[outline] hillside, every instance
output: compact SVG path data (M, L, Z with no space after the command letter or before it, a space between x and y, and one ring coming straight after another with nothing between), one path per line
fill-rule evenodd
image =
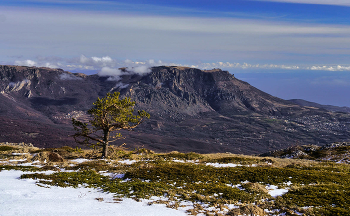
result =
M133 131L122 133L127 139L115 144L119 145L125 142L127 147L134 148L142 146L153 150L165 152L175 150L183 152L193 151L202 153L217 152L226 152L250 154L256 154L288 147L297 143L318 145L349 140L350 136L350 114L342 113L336 113L313 107L305 107L271 96L236 78L228 72L217 69L208 71L190 68L171 66L152 67L150 73L138 74L131 69L123 68L120 77L114 77L93 75L75 74L59 69L13 66L0 66L0 141L7 142L23 142L32 143L40 147L57 147L65 145L73 146L77 145L69 135L73 134L70 118L74 117L83 120L87 118L86 112L98 97L104 97L107 92L120 91L122 96L131 97L137 104L135 109L143 109L151 114L151 118Z
M290 99L292 100L287 100L289 101L296 104L303 106L313 107L320 108L330 111L335 112L339 112L350 113L350 107L343 107L328 105L324 105L313 102L306 101L301 99Z

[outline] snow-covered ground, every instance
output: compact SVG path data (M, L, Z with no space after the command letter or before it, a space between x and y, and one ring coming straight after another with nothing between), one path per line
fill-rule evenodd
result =
M110 215L117 216L125 215L130 216L135 215L155 216L162 215L187 215L186 210L193 206L193 203L188 201L182 203L184 207L179 207L178 210L167 208L165 204L158 204L148 205L149 202L160 199L156 197L151 200L143 200L139 202L129 198L125 198L121 200L115 200L113 194L109 193L105 193L97 189L87 188L82 187L78 188L73 188L69 187L65 188L59 187L38 185L36 180L30 179L20 179L21 175L29 172L14 170L1 170L0 175L0 216L24 215L29 216L46 215L54 216L71 215ZM272 197L280 196L289 191L287 188L281 189L274 185L270 185L266 187ZM17 163L23 160L10 160L8 161L0 161L3 164L22 166L39 166L36 161L29 163ZM207 166L222 167L230 167L243 166L239 164L232 164L206 163ZM100 173L113 178L122 178L124 174L116 174L105 172ZM84 159L76 159L69 161L75 164L85 162L90 160ZM138 161L133 160L117 161L123 164L131 164ZM190 161L174 160L174 162L187 163L185 162L197 163L197 161ZM51 174L55 171L46 171L41 173ZM226 206L230 209L239 207L233 206ZM285 185L290 186L292 182L287 182ZM240 185L230 185L239 188ZM207 207L203 207L208 210L213 207ZM67 171L62 168L61 171ZM205 214L197 214L201 216ZM221 213L225 213L226 210Z
M36 185L36 181L31 179L18 179L22 174L30 172L25 172L13 170L2 170L0 173L0 216L38 216L42 215L49 216L60 216L79 215L86 216L93 215L134 216L138 216L142 215L146 216L171 215L187 215L184 210L176 210L168 208L163 204L147 205L148 201L137 202L132 199L125 198L122 202L116 202L113 198L113 194L109 194L101 192L95 189L87 188L83 188L40 187Z

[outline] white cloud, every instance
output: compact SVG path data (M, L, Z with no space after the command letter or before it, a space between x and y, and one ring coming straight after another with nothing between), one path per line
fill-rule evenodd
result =
M30 60L26 60L20 61L22 60L16 60L15 63L16 65L23 66L28 66L32 67L33 66L37 66L37 63L34 61Z
M315 70L332 71L350 71L350 66L332 65L334 66L312 66L307 68L307 69L311 70Z
M47 62L38 62L31 60L27 59L29 60L16 60L15 63L14 61L15 65L25 66L34 67L32 66L40 67L57 68L58 68L63 65Z
M140 74L138 75L143 75L151 72L151 70L149 66L139 66L135 67L129 69L129 67L127 70L133 73Z
M100 57L102 58L96 57L91 57L92 60L97 63L110 63L114 61L108 56L104 56L106 57Z
M119 69L106 67L103 67L98 73L97 75L100 76L105 77L109 77L108 80L111 81L116 81L120 80L120 76L126 73L124 73L124 72Z
M118 81L121 79L120 76L130 74L135 74L144 75L151 72L150 66L144 65L140 66L138 66L130 68L126 68L126 72L116 68L104 67L98 72L98 75L101 76L106 77L110 77L106 80L111 81Z
M108 56L98 57L95 56L91 57L86 57L85 55L81 55L79 58L75 58L68 60L70 62L76 64L81 64L85 66L91 66L92 68L111 67L115 66L115 62L112 58Z

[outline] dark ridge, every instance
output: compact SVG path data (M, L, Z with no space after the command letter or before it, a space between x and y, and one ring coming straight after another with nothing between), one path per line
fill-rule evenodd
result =
M124 143L131 148L143 147L160 152L175 151L186 152L191 151L203 153L218 152L227 152L247 154L259 154L265 152L289 147L298 143L308 145L323 145L328 143L348 141L350 137L350 114L327 111L323 108L302 106L270 95L257 89L246 82L236 79L231 73L219 69L203 70L188 67L166 66L153 67L149 74L139 75L131 72L120 77L119 81L96 75L75 74L59 69L55 69L6 65L0 67L0 123L1 141L14 142L30 142L40 147L55 147L67 145L73 146L77 144L68 136L72 134L71 117L87 120L86 112L99 97L104 97L107 92L121 91L121 97L131 97L136 103L135 110L142 109L152 114L150 119L131 132L122 132L126 139L113 144L119 145ZM124 67L125 72L130 71Z
M295 104L297 104L303 106L314 107L323 109L334 112L339 112L350 113L350 107L342 107L330 105L322 105L317 103L304 100L300 99L291 99L289 101Z

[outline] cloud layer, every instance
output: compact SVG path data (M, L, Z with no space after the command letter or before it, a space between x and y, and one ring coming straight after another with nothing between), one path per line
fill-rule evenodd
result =
M209 70L215 68L219 68L227 70L233 70L237 69L242 70L256 71L263 70L279 71L280 72L286 70L290 71L292 70L329 71L350 71L350 65L339 65L335 64L327 65L301 65L257 64L226 62L203 62L195 64L184 64L172 62L167 62L159 60L157 61L151 59L143 61L133 61L129 59L122 61L114 59L108 56L96 57L97 56L88 57L81 55L80 57L70 58L71 59L55 58L39 58L36 60L17 60L13 63L16 65L31 66L55 68L61 68L70 71L80 71L84 72L84 70L91 71L95 71L100 76L110 77L110 80L119 80L120 75L130 74L130 73L143 75L151 72L151 67L156 66L182 66ZM126 68L126 72L119 69L120 68Z
M72 68L80 64L87 70L97 67L109 67L113 68L117 65L114 59L161 59L166 62L204 62L216 62L220 61L229 62L253 62L265 65L267 61L278 65L297 64L304 64L310 62L316 62L316 64L331 64L336 61L345 63L350 52L350 26L346 25L301 23L259 20L254 19L198 17L178 17L151 15L111 13L104 13L75 11L47 10L15 8L9 8L3 7L0 12L6 19L0 24L2 29L6 29L0 36L0 64L14 60L11 56L23 55L27 59L15 59L19 61L36 58L40 55L46 57L52 55L71 60ZM56 64L46 66L55 67L63 67ZM30 62L21 62L27 65L34 65ZM40 61L36 59L36 63L43 66ZM86 56L81 56L82 52Z

